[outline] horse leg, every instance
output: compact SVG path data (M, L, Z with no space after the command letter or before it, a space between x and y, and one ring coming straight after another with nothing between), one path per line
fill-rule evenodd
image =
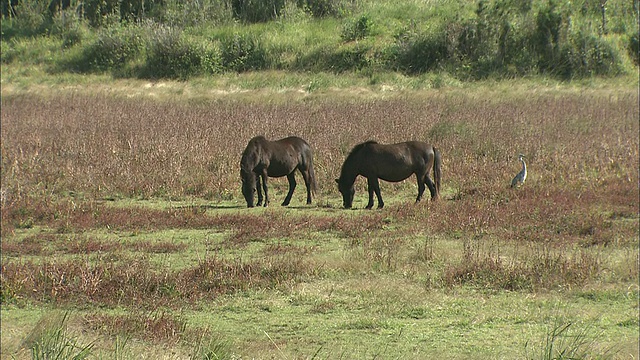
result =
M262 206L263 199L263 195L261 185L261 175L256 175L256 188L258 201L256 205L257 206L259 207Z
M426 175L424 179L424 183L425 182L427 187L428 187L431 194L431 200L435 200L438 196L437 190L435 185L431 178L427 175Z
M381 196L379 184L379 181L377 177L370 177L372 178L368 178L369 201L367 206L366 209L371 209L373 206L373 194L375 193L376 196L378 201L378 209L379 209L383 208L384 204L384 203Z
M418 194L416 199L416 203L420 202L422 198L423 194L425 190L425 183L424 178L427 176L421 176L418 174L416 174L418 189Z
M281 206L285 206L289 205L293 193L296 187L296 182L294 172L289 173L287 176L289 184L289 190Z
M262 180L262 184L264 192L264 207L267 207L269 203L269 198L268 193L267 182L268 174L267 176L267 172L266 168L263 172L262 176L261 174Z
M308 168L306 171L301 171L303 178L307 191L307 204L311 204L312 200L311 189L311 182Z

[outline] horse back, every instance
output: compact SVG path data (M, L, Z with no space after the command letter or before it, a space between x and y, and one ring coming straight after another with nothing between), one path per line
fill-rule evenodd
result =
M410 141L393 144L386 144L370 143L361 149L357 162L361 174L366 177L375 176L387 181L395 182L403 180L415 173L424 173L433 163L433 147L423 142L415 141Z

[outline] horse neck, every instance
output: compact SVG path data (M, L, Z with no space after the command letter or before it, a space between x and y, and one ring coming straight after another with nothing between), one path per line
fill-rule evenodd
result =
M522 168L525 172L526 170L526 164L524 160L524 159L521 158L520 160L522 164Z
M355 168L354 163L358 163L351 156L345 162L341 170L341 174L339 180L341 184L352 185L355 181L358 175L358 171Z
M241 160L241 165L240 163L241 169L242 169L249 173L253 171L256 166L257 166L259 161L258 155L255 151L251 151L249 152L245 152L242 157Z

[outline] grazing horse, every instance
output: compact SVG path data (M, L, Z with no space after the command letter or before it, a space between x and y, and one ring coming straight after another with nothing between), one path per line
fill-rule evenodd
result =
M268 206L269 200L267 185L267 178L287 176L289 184L289 190L281 206L288 206L297 183L296 182L294 173L297 168L302 174L307 190L307 204L311 204L312 196L317 186L313 166L313 156L311 147L306 141L298 137L289 137L275 141L269 141L263 136L258 136L251 139L243 153L240 163L242 184L242 192L248 207L254 207L254 194L257 188L258 198L257 206L261 206L263 201L261 186L264 191L264 207Z
M342 167L340 178L336 180L340 192L343 198L343 204L345 208L351 208L355 192L354 185L357 176L361 175L367 179L368 183L369 200L366 208L370 210L373 206L373 193L377 194L378 208L382 208L384 204L380 192L379 179L391 182L400 182L415 173L418 186L418 194L416 202L421 200L426 185L430 191L432 200L437 200L440 188L442 159L440 152L434 147L423 142L413 141L387 145L380 144L374 141L369 141L355 146L347 157ZM435 184L429 176L429 172L433 166Z

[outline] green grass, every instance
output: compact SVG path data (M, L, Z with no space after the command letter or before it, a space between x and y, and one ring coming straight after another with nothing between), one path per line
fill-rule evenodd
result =
M284 239L276 235L233 244L229 242L230 232L213 229L121 230L85 230L80 236L107 244L122 244L121 250L109 251L112 261L147 261L151 268L170 273L182 271L213 257L249 263L255 259L273 259L300 254L313 270L299 279L276 284L274 288L252 289L198 300L194 303L185 299L143 310L146 321L177 321L177 332L164 340L175 344L177 353L188 353L196 340L192 332L210 334L218 348L237 356L298 358L315 356L321 358L384 358L445 356L449 358L524 357L537 359L546 349L549 334L558 326L570 326L572 333L556 338L555 348L579 348L591 354L608 354L607 358L622 358L637 351L637 288L620 278L619 264L632 268L638 251L620 248L618 252L595 248L608 272L619 272L615 279L597 274L587 287L564 286L552 291L509 291L466 285L451 287L443 284L442 271L462 260L466 252L462 243L452 238L398 235L416 226L410 218L398 217L398 211L407 211L406 206L394 206L378 212L357 210L347 212L315 207L300 209L231 209L237 202L223 203L220 208L153 200L125 201L103 205L125 210L133 205L163 211L189 206L208 216L231 216L237 219L267 216L295 223L297 218L307 221L326 217L354 221L382 216L384 226L364 237L345 238L340 232L299 229ZM79 335L67 335L85 345L96 342L94 353L109 353L114 335L127 330L136 340L124 348L130 357L141 351L153 353L164 335L149 328L136 330L124 321L136 307L123 302L124 308L116 312L94 305L76 307L70 314ZM19 355L18 343L50 308L31 305L32 300L19 296L2 306L3 340L3 354ZM505 258L519 258L528 247L508 242L498 243L490 241L473 252L472 256L489 257L497 250ZM59 250L54 255L59 263L80 256L91 262L108 260L97 253L89 252L84 255L65 254ZM17 230L8 242L51 231L44 228ZM50 238L48 246L55 248L69 243L65 234ZM156 252L152 244L184 245L176 250ZM395 247L388 237L402 236ZM87 333L87 321L99 327ZM3 250L4 262L13 256ZM580 335L580 342L573 341L575 334ZM391 203L403 199L392 196Z
M583 335L596 347L587 350L594 355L609 350L613 358L622 358L637 352L637 327L620 325L635 317L626 297L604 303L568 300L553 294L525 298L516 293L504 292L488 294L469 289L459 289L455 291L428 291L400 279L360 275L342 280L340 285L327 281L300 284L294 288L273 292L250 292L237 296L219 299L204 310L181 310L181 318L186 320L187 328L206 329L228 343L232 354L245 354L261 358L274 356L291 358L309 357L317 353L320 358L332 359L344 357L368 358L376 355L381 358L445 356L449 358L482 358L498 356L519 358L544 352L547 333L557 324L572 324L572 329L587 332ZM3 310L3 333L20 334L18 327L28 328L34 324L24 320L24 316L34 316L32 311L5 306ZM87 316L87 310L72 313L77 317ZM13 352L16 345L9 343L4 349ZM101 335L93 335L93 339L102 339ZM19 314L20 320L10 317Z

